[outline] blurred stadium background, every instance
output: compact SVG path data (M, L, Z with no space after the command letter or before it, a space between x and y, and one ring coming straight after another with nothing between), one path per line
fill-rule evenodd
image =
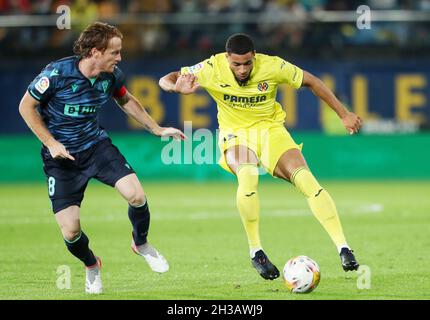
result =
M427 133L430 115L429 96L430 54L430 1L423 0L409 1L386 0L382 1L294 0L232 0L198 1L156 0L100 1L4 0L0 2L0 86L4 92L0 130L2 149L0 182L43 180L37 153L33 147L37 143L20 117L17 110L18 103L29 82L50 61L72 54L72 43L87 24L97 20L109 22L118 26L124 34L122 69L127 77L128 89L146 105L154 118L163 125L183 128L184 121L192 121L193 129L203 128L216 129L216 106L205 92L184 97L161 92L158 86L159 77L184 65L192 65L223 49L226 38L234 32L246 32L254 37L258 51L278 55L321 77L336 93L342 101L366 121L360 136L350 139L343 136L344 132L334 114L307 90L294 91L285 86L279 89L279 98L287 112L286 124L297 140L306 142L305 150L314 170L323 178L430 178L430 167L424 164L430 150ZM195 180L225 177L216 165L198 166L192 164L165 167L161 164L158 140L147 135L112 104L101 111L100 121L109 132L127 134L118 141L132 162L134 157L139 159L134 165L142 178L151 179L185 177ZM57 8L63 4L69 6L71 15L71 29L60 30L55 26L58 19ZM360 15L355 11L362 4L371 7L371 29L358 29L356 23ZM143 135L146 142L138 148ZM24 143L24 148L13 147Z
M184 128L184 121L192 121L192 129L207 128L213 132L217 129L216 106L203 90L189 97L163 93L158 86L158 78L185 65L193 65L215 53L223 51L225 40L232 33L245 32L253 36L258 52L278 55L320 77L351 110L359 114L366 122L359 135L347 135L334 113L306 89L295 91L285 86L279 87L279 100L287 112L286 125L297 142L304 142L304 154L315 174L332 186L341 209L352 210L348 203L358 207L363 199L366 212L386 214L378 222L382 230L389 219L396 219L397 230L384 235L401 245L409 241L425 248L429 241L418 237L429 233L428 202L426 196L430 190L430 72L430 0L371 0L363 1L317 0L142 0L58 1L0 0L0 86L2 94L0 124L0 196L4 227L1 238L12 235L19 221L20 210L32 210L28 200L12 205L11 200L20 201L20 192L26 196L38 195L37 210L32 212L35 223L42 214L51 222L51 229L55 223L49 214L50 210L39 153L40 143L27 127L18 112L19 101L30 82L48 62L71 55L73 42L84 28L93 21L104 21L118 26L124 35L121 68L126 75L128 90L146 106L154 119L163 125ZM146 133L112 103L100 111L100 121L137 172L144 185L156 193L166 190L157 183L172 183L180 189L169 188L178 204L166 210L176 211L187 197L206 197L208 210L218 204L216 195L231 192L218 201L226 201L236 224L233 232L238 234L241 252L245 252L245 236L239 232L240 224L234 205L234 179L217 166L215 158L212 164L200 164L190 160L189 149L198 147L203 140L195 139L179 145L183 152L176 164L166 165L160 157L167 143ZM352 216L344 220L359 247L368 246L360 236L370 231L374 221L366 215L367 224L361 228L353 210ZM356 10L362 4L371 8L371 29L358 29L356 22L360 15ZM56 23L60 15L56 9L61 5L68 5L71 13L71 29L57 29ZM397 233L411 221L413 226L406 226L417 238L403 238ZM153 196L162 213L165 199L159 194ZM206 196L202 184L211 182L219 187L210 187ZM64 252L64 259L72 260L58 242L58 251ZM12 264L5 272L14 279ZM326 245L330 246L326 237L315 225ZM217 141L206 141L214 151ZM261 198L262 203L270 202L270 193L266 192L267 199ZM376 247L372 254L378 257L382 249ZM403 187L407 189L407 196L402 201ZM278 252L278 261L288 258ZM418 282L423 286L425 281L417 275ZM312 251L320 262L319 251ZM187 220L186 208L181 215ZM307 208L302 198L303 211ZM376 240L380 231L374 231ZM182 184L189 186L180 190ZM269 297L276 298L272 292Z

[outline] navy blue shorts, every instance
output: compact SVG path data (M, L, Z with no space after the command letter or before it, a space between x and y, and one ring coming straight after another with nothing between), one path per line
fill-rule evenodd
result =
M113 145L111 139L107 138L102 140L84 151L72 154L76 161L65 159L53 159L46 147L42 147L41 153L44 166L44 171L47 178L48 188L48 192L52 205L53 212L55 213L68 207L74 205L80 206L83 199L85 190L89 180L95 178L100 181L113 187L117 181L123 177L135 172L120 152L117 147Z

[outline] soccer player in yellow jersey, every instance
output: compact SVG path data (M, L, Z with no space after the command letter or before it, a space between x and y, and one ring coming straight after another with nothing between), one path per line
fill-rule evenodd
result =
M270 261L264 252L260 241L259 228L258 166L262 167L272 175L290 182L300 190L307 199L312 212L325 229L337 247L344 271L357 270L359 265L346 241L334 202L327 191L321 186L311 172L301 152L302 146L296 144L284 126L285 113L276 98L278 84L285 83L297 89L303 86L310 88L314 94L327 103L337 114L350 134L357 133L361 125L361 120L356 114L349 112L320 79L279 57L256 53L252 39L244 34L234 34L227 40L225 53L219 53L191 67L184 67L179 71L170 73L160 79L159 84L164 91L185 94L191 94L200 87L205 88L217 103L219 127L219 145L221 152L220 165L226 170L236 175L238 182L236 199L238 208L248 239L252 264L263 278L272 280L279 277L279 271Z

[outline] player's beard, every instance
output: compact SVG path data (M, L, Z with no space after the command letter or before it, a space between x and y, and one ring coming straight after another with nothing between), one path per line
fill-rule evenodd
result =
M240 86L242 86L247 85L245 84L249 81L251 72L250 72L247 77L243 79L239 79L239 78L235 76L235 78L237 82Z
M244 86L249 81L252 70L253 69L251 69L248 74L246 78L242 79L239 79L235 74L235 78L237 82L240 86Z

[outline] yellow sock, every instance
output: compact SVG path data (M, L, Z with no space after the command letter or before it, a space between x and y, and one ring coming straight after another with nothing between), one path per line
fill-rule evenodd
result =
M291 178L291 181L307 198L310 208L314 215L323 226L337 247L347 246L345 238L335 204L329 193L322 188L310 171L303 167L296 169Z
M238 168L236 173L238 181L238 185L236 201L238 210L247 235L249 247L251 252L255 251L255 249L261 248L261 245L259 233L259 201L257 189L258 183L258 169L256 165L250 164L245 164Z

